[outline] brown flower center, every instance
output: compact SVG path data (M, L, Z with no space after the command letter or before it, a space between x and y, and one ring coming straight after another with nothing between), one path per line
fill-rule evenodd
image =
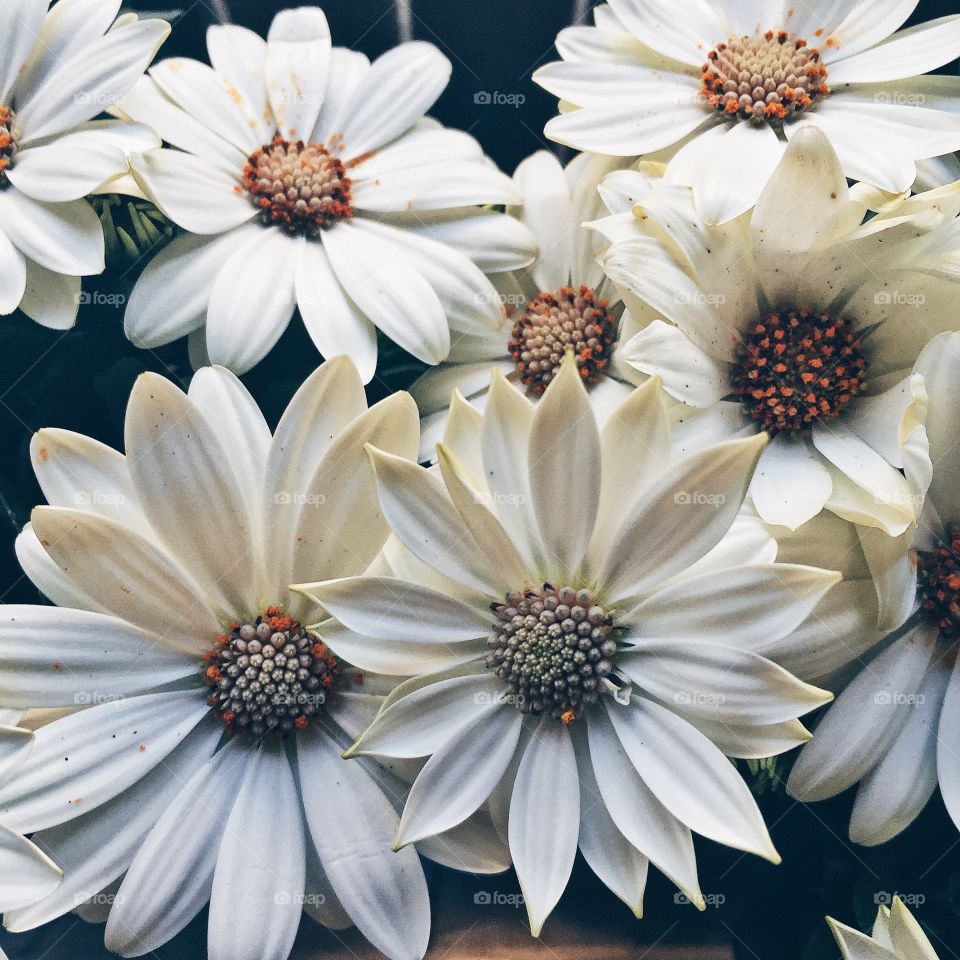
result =
M351 181L345 174L345 165L324 147L316 143L290 142L277 135L273 141L250 155L243 169L241 183L259 210L261 221L266 225L278 226L290 233L317 238L321 230L329 228L342 219L351 217Z
M0 106L0 189L4 189L10 184L5 172L11 165L18 146L15 131L15 114L8 108Z
M775 124L805 111L830 93L826 80L828 71L821 61L819 51L800 38L791 37L788 33L769 31L762 35L747 36L721 43L711 52L701 70L703 84L701 92L704 99L712 108L733 118Z
M950 525L947 530L946 537L935 550L918 552L918 596L923 617L939 626L942 638L955 641L960 635L960 525Z
M579 290L563 286L554 293L541 293L528 303L526 312L514 323L508 348L523 383L535 395L541 395L559 371L562 360L568 350L574 353L580 375L589 386L598 382L608 363L616 337L617 320L610 310L608 301L597 299L593 290L586 286L580 286Z
M600 694L600 681L611 674L617 648L612 617L596 603L591 591L567 586L559 588L545 583L541 589L507 594L503 603L490 605L496 617L488 643L492 649L485 664L509 684L514 705L524 713L540 714L544 711L566 723L572 722L583 707L595 702Z
M748 333L740 347L734 377L734 392L761 426L772 433L808 430L815 422L835 419L851 401L866 389L865 373L867 364L860 340L845 320L806 309L774 312L763 316Z
M231 733L243 733L257 737L272 733L287 734L303 729L318 719L340 673L339 663L320 640L297 621L273 606L251 623L231 623L229 632L219 638L218 646L205 657L204 681L212 689L208 700Z

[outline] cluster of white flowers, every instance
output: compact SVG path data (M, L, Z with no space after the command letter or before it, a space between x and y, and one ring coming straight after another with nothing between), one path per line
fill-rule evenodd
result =
M562 59L533 76L562 102L546 136L584 151L564 167L545 150L503 175L472 138L425 116L450 79L451 64L431 43L407 42L374 60L333 45L323 10L307 6L278 13L265 40L237 25L210 28L209 62L154 58L169 26L119 13L119 0L4 0L0 17L0 308L63 329L75 321L82 277L104 270L104 236L89 195L125 191L156 204L178 233L143 269L126 307L125 334L143 348L189 336L195 372L187 390L151 373L136 381L126 410L124 454L65 429L40 429L30 451L45 498L15 543L23 572L51 604L0 606L0 904L8 930L27 931L75 909L105 921L106 946L125 957L157 950L208 905L211 960L287 960L303 913L334 930L353 925L391 960L420 960L427 948L431 916L421 857L480 874L515 868L535 936L566 889L576 854L639 917L650 863L703 909L693 835L780 862L759 808L736 763L797 752L787 790L811 802L859 785L849 824L853 842L879 845L909 827L937 788L960 826L960 177L960 79L926 75L960 55L960 15L900 31L914 2L817 0L792 10L777 0L612 0L556 39ZM299 388L273 431L239 378L272 350L296 311L325 362ZM902 903L880 911L872 938L833 923L845 958L934 958L933 949ZM364 387L377 372L378 332L430 369L410 388L368 408ZM799 719L835 699L808 731Z

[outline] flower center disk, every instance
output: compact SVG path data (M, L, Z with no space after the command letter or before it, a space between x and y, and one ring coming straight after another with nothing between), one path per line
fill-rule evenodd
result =
M290 233L314 238L341 220L352 216L351 199L351 181L345 174L345 165L320 144L287 141L278 135L273 141L250 155L243 169L241 183L259 210L261 223L280 227Z
M9 185L9 181L6 175L6 171L11 166L14 155L17 149L17 143L15 131L15 114L8 108L0 106L0 190Z
M232 733L244 732L258 737L271 733L285 734L305 728L319 717L340 672L338 661L319 639L294 619L283 615L279 608L270 608L253 622L231 624L230 632L220 637L218 645L205 659L204 681L211 688L210 703Z
M529 302L525 314L514 323L508 349L520 375L521 381L534 394L541 395L559 371L562 360L568 350L573 350L581 378L589 385L597 383L607 365L616 337L616 319L609 309L608 300L598 300L590 287L582 286L577 290L563 286L554 293L541 293Z
M720 44L711 52L701 70L702 84L701 95L712 108L733 118L774 124L802 113L829 94L826 68L821 61L819 51L800 38L791 37L787 32L771 32L747 36Z
M617 650L613 620L603 608L595 603L590 590L544 584L542 589L508 593L503 603L490 605L496 617L488 643L492 648L485 665L506 681L511 689L515 706L525 713L539 714L545 711L568 724L576 718L579 709L596 701L600 691L600 680L612 673L614 656Z
M927 620L936 623L943 638L949 640L960 638L960 525L953 524L948 527L946 538L934 551L918 551L918 596L923 614Z
M850 402L866 389L866 361L860 340L845 320L803 309L769 313L761 318L747 334L739 348L733 386L735 392L761 427L773 433L783 431L802 432L818 421L836 419Z

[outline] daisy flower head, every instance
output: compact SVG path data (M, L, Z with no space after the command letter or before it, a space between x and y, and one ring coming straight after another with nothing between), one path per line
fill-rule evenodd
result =
M416 456L418 415L408 395L396 394L367 410L359 373L346 357L323 364L298 390L272 435L254 401L235 377L223 368L207 367L193 377L188 395L163 378L147 373L136 382L126 411L125 456L86 437L60 430L41 430L32 442L32 464L50 505L37 508L16 546L21 565L38 588L58 606L6 606L0 617L1 705L14 709L56 708L62 715L36 729L33 750L0 789L0 824L32 838L67 874L63 884L37 903L5 913L6 926L16 932L39 926L112 888L105 938L108 948L127 957L150 952L179 932L209 902L208 952L213 960L285 960L304 912L333 929L354 924L383 954L405 960L423 956L429 931L428 889L415 851L390 851L397 824L398 773L342 761L341 753L371 719L392 683L372 671L359 671L306 627L319 613L287 584L323 570L325 576L362 574L388 536L363 445L373 442L399 456ZM434 847L435 858L473 864L454 834Z
M843 960L938 960L938 956L924 931L899 897L894 897L891 907L880 905L870 936L828 917L827 921L841 951Z
M623 309L617 292L606 279L596 260L597 237L581 226L606 211L597 188L607 174L625 165L624 160L581 153L565 166L544 149L521 161L513 177L523 205L506 209L531 231L539 250L536 259L526 268L490 275L507 315L503 326L454 335L448 360L423 375L410 390L422 413L421 460L435 460L435 444L443 436L453 389L482 410L493 369L502 372L534 399L541 395L557 372L566 350L573 349L581 377L589 388L592 403L605 412L616 408L641 375L617 360L618 343L636 332L636 324Z
M76 321L82 277L104 271L104 235L96 213L84 197L126 173L128 153L160 145L154 134L140 124L92 120L134 87L170 31L169 25L160 19L140 20L134 15L118 16L120 1L62 0L48 10L49 0L11 0L0 5L0 34L4 39L0 55L0 314L10 314L19 307L34 321L54 329L67 329Z
M556 45L563 60L538 69L533 79L561 100L561 114L546 125L546 136L575 148L620 156L644 155L664 148L679 147L675 162L693 188L698 211L709 223L723 223L753 206L792 138L805 126L816 126L830 139L847 176L896 193L910 189L916 177L916 162L960 149L960 79L924 75L960 57L960 16L953 15L899 31L917 4L911 0L854 0L842 3L820 0L799 6L778 0L674 3L669 0L611 0L595 10L595 26L574 26L560 32Z
M627 291L649 304L660 315L623 347L621 358L646 374L661 376L666 391L693 410L712 411L730 435L766 430L774 439L764 452L751 489L752 500L765 522L794 529L827 508L850 520L900 536L915 522L924 484L923 388L911 371L923 347L939 333L959 326L955 307L959 279L954 266L960 247L960 183L910 198L891 198L870 188L849 187L835 152L821 132L810 128L796 135L754 210L723 226L710 226L697 214L689 187L638 180L633 215L596 224L614 240L602 256L606 273ZM621 191L630 173L618 174ZM867 219L870 205L883 211Z
M956 422L960 368L960 333L938 335L923 351L915 367L930 401L926 421L932 477L917 526L876 552L874 564L892 620L889 637L852 663L859 668L818 725L815 742L802 750L787 785L793 796L810 801L832 796L858 784L849 827L853 841L872 846L894 837L914 821L938 786L953 821L960 827L960 745L956 732L960 709L960 671L957 644L960 633L960 499L956 483L960 437Z
M738 515L765 438L753 436L716 445L671 462L669 422L659 385L653 380L633 392L601 429L571 353L536 405L496 373L483 413L455 398L437 468L426 469L387 452L371 450L384 512L395 536L387 544L385 576L346 578L299 586L334 618L315 628L330 647L412 680L400 686L350 752L354 755L428 759L412 786L397 833L398 847L447 830L485 805L510 848L535 935L565 889L578 846L601 880L639 915L650 861L702 907L691 833L779 861L751 792L727 757L768 757L790 749L809 736L796 718L828 700L829 694L800 681L755 649L799 631L841 576L830 570L775 562L776 546L758 519Z
M303 7L278 13L265 40L239 26L212 26L207 39L212 67L186 58L159 62L122 103L122 114L149 124L171 147L132 157L133 172L144 191L185 233L150 262L134 289L125 316L126 334L138 346L153 347L193 333L199 352L239 374L249 370L271 350L297 309L322 356L350 355L366 383L372 378L377 358L377 329L424 363L436 364L448 355L451 333L501 325L504 315L494 289L475 261L494 255L512 267L528 263L535 253L529 234L511 218L476 206L518 202L514 184L485 158L477 142L465 133L446 129L424 115L447 85L452 66L434 45L422 42L403 43L371 63L364 55L332 46L326 18L318 7Z

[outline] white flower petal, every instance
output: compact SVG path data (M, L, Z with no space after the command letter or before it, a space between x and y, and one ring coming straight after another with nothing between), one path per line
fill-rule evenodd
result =
M692 0L684 9L683 16L678 16L675 8L669 0L612 0L609 5L620 22L638 39L648 47L682 63L699 68L704 59L704 40L713 40L728 36L728 28L723 19L723 7L710 5L706 0Z
M220 76L212 67L195 60L180 57L166 59L154 65L150 70L150 76L166 96L202 125L246 155L263 145L242 101L227 78Z
M913 0L878 0L872 3L855 3L848 11L842 22L834 27L831 36L833 43L825 46L825 58L827 62L844 59L876 45L898 30L914 11L917 5Z
M246 773L225 827L212 881L208 934L209 960L287 960L297 933L302 910L301 902L306 878L305 833L301 802L294 774L282 744L261 743L248 761ZM263 816L265 809L273 813L270 830L251 830L249 826Z
M537 405L532 424L528 454L528 467L533 506L540 533L547 570L561 579L570 580L576 575L593 533L600 498L601 476L601 453L599 432L595 416L572 353L563 359L560 370ZM568 503L573 509L563 509Z
M731 221L753 207L784 154L785 146L770 125L739 122L734 124L724 136L715 142L710 164L704 166L694 182L694 194L697 208L708 224L719 224Z
M1 228L0 231L0 314L7 315L15 311L22 301L26 289L27 277L27 269L23 254L13 245Z
M580 793L576 757L568 730L549 715L544 715L523 752L514 783L509 814L509 842L511 854L523 895L533 936L539 936L543 925L567 886L577 850L580 819Z
M730 392L727 371L675 326L655 319L625 344L618 355L623 361L642 373L660 378L664 389L672 396L684 403L699 408L712 406Z
M214 280L207 309L206 342L211 362L222 365L239 375L247 372L271 350L288 325L296 306L294 285L300 245L310 241L290 237L277 229L257 230L231 253Z
M469 532L440 479L432 473L407 459L389 455L374 449L369 453L376 474L379 496L384 515L394 534L414 555L442 574L483 594L495 596L505 593L509 589L497 571L497 558L486 553ZM474 509L484 509L479 503Z
M239 792L250 759L248 746L233 740L211 758L184 784L145 838L128 869L113 904L105 931L107 949L125 956L138 956L154 951L182 930L209 900L215 866L230 813Z
M17 121L27 143L62 132L88 120L102 112L104 104L115 102L130 89L142 74L170 32L170 25L163 19L146 19L108 32L101 38L82 47L74 56L51 71L39 88L31 91L26 103L18 108Z
M672 102L627 106L621 105L582 108L554 117L547 123L544 132L549 139L574 148L615 156L635 156L653 152L672 146L707 123L712 115L698 103L676 103Z
M84 200L54 204L35 201L16 189L0 191L0 220L3 232L22 253L53 272L75 276L99 274L104 270L104 242L101 224L92 207Z
M256 209L240 188L237 179L207 160L178 150L164 149L135 155L130 158L134 176L146 195L175 223L191 233L214 234L225 232L251 220L256 214Z
M243 111L257 141L262 144L269 141L275 131L267 93L266 74L267 45L265 40L251 30L234 24L215 24L207 29L206 40L211 64L218 74L230 84L229 92ZM302 133L295 139L306 139ZM185 149L191 149L181 144L175 144Z
M695 903L703 904L697 875L696 858L690 829L683 824L654 795L631 763L604 709L589 711L587 718L589 754L595 776L596 786L603 805L617 828L629 842L645 856ZM595 795L591 800L592 806L598 802Z
M788 783L788 791L792 796L806 801L831 797L851 786L871 770L885 756L913 710L911 699L917 692L931 659L935 639L926 628L916 628L908 633L862 669L841 694L818 724L813 741L804 748L792 770Z
M504 692L503 680L492 674L471 675L455 676L429 683L394 701L381 712L350 749L349 754L369 754L403 758L412 758L429 756L491 709L498 709Z
M895 740L873 769L864 778L857 793L850 820L850 838L857 843L872 846L887 842L911 824L923 809L936 788L938 780L938 753L949 754L949 747L943 743L944 735L949 738L951 733L938 727L942 723L941 706L951 672L945 665L933 664L919 690L912 710Z
M271 24L267 39L265 72L267 89L279 132L289 141L307 140L316 123L323 101L327 81L332 43L329 27L323 11L317 6L278 11Z
M226 175L239 176L246 157L243 151L214 132L167 97L150 76L140 78L129 93L120 101L119 110L124 115L148 125L167 143L205 160Z
M452 70L449 60L432 44L416 41L402 44L393 48L375 60L353 92L349 107L345 112L342 130L337 131L350 157L355 158L371 150L376 150L397 137L416 123L434 103L447 84Z
M97 703L106 698L122 697L192 675L197 671L196 660L167 648L154 637L133 625L105 614L43 606L6 605L0 618L0 701L8 707L82 706Z
M451 596L421 585L393 578L368 576L347 578L299 587L350 630L385 640L407 641L415 637L420 643L441 645L485 637L489 629L489 617Z
M827 917L827 921L841 950L843 960L896 960L896 955L863 933Z
M339 658L362 670L381 675L408 676L432 673L474 661L486 652L486 641L474 638L470 640L425 642L415 633L416 639L408 640L365 636L338 625L333 620L316 626L317 634Z
M40 849L24 837L0 825L0 876L4 877L0 884L0 908L3 912L14 911L48 897L60 885L63 875L61 869Z
M357 210L372 211L378 213L399 213L440 210L474 205L514 203L520 198L510 178L482 161L447 161L435 161L383 172L374 177L368 176L362 165L359 169L362 176L353 181L352 204Z
M230 257L255 234L260 235L259 227L249 225L212 237L188 233L176 238L149 262L134 286L124 314L124 333L138 347L152 349L189 334L203 324L212 289L217 276Z
M189 399L171 382L154 374L143 374L135 383L129 401L125 425L125 440L128 467L144 511L155 531L192 576L198 581L213 607L233 617L253 610L259 597L251 596L253 586L250 575L253 554L251 518L246 511L242 489L229 455L213 429Z
M63 330L71 328L75 323L81 296L81 282L79 277L66 276L47 269L27 258L26 288L19 308L33 320L50 329Z
M960 17L953 15L919 24L896 34L878 45L853 56L847 56L829 66L830 85L863 82L877 83L918 76L931 72L960 56Z
M377 359L376 328L345 292L335 274L322 244L306 243L301 245L299 262L296 267L295 296L299 311L312 341L325 359L343 355L349 356L356 365L364 384L373 380Z
M299 739L297 760L306 817L321 864L339 901L363 935L392 960L420 960L426 950L430 925L429 897L423 872L413 848L392 852L391 845L399 821L390 803L359 761L342 761L338 746L321 730L313 737Z
M312 475L299 478L299 485L287 493L299 494L302 504L295 495L290 507L299 513L293 527L293 543L286 545L292 555L291 578L298 582L310 578L324 579L361 574L372 563L390 532L377 500L375 479L364 447L375 444L400 457L415 457L417 448L417 410L408 395L399 393L387 397L348 425L329 447ZM278 571L268 570L267 574L275 584ZM273 499L283 499L277 490Z
M324 234L323 243L334 271L349 297L379 329L400 346L425 363L436 364L446 358L450 347L450 333L442 305L426 279L394 254L394 246L347 222L341 222Z
M312 134L309 138L312 142L333 145L340 143L344 124L352 107L354 93L370 69L370 61L364 54L341 47L334 47L331 51L326 88L323 103Z
M769 524L795 530L820 513L830 497L833 485L829 471L811 449L806 440L795 440L780 432L760 457L750 488L750 496L760 516Z
M33 527L48 554L85 595L93 599L97 606L146 632L155 634L162 642L190 656L199 654L210 648L209 639L218 635L221 628L202 595L178 567L154 545L116 521L84 511L51 507L38 507L32 512Z
M628 707L611 706L607 712L630 760L649 788L671 813L697 833L734 848L754 853L776 864L780 859L773 845L753 796L739 773L714 744L687 722L665 707L635 696ZM696 789L691 789L690 777L696 780Z
M75 819L37 834L35 839L65 872L65 880L49 897L4 916L6 929L17 932L33 929L69 912L90 899L92 892L100 891L116 881L131 862L145 837L185 784L213 753L223 733L223 724L211 716L199 723L164 760L122 793Z
M578 771L580 790L579 848L590 868L605 885L628 906L638 919L642 916L649 861L626 838L617 827L602 800L590 757L586 751L578 752Z
M644 639L635 648L618 656L617 667L641 689L666 705L677 708L686 715L735 724L765 726L789 721L822 705L832 699L830 694L798 680L781 667L752 652L708 642Z
M457 250L418 233L358 217L354 224L364 237L371 236L389 245L392 259L407 263L411 271L423 277L439 299L450 328L471 335L486 337L497 330L503 344L505 315L501 299L494 285L474 263Z
M202 691L196 689L171 693L158 693L108 701L62 718L40 728L35 735L35 747L15 779L0 791L0 818L6 826L27 833L72 820L123 792L157 766L210 711Z
M8 172L7 176L17 189L37 200L52 202L60 202L77 200L92 192L105 181L128 170L124 151L118 147L109 132L101 130L83 130L66 135L46 144L31 147L18 151L16 164Z
M603 584L611 601L628 597L667 579L703 556L719 542L729 529L742 504L756 464L766 442L766 436L762 434L742 440L732 440L684 457L642 493L622 523L597 576L597 582Z
M42 28L47 10L45 5L34 0L11 0L4 4L0 13L0 35L3 39L0 51L0 102L8 103L10 92L28 59L32 50L42 35Z
M508 767L518 745L523 715L513 706L505 704L485 714L461 735L450 740L428 760L412 786L404 808L397 834L396 846L400 846L415 842L421 838L444 832L462 822L479 808L488 798Z

